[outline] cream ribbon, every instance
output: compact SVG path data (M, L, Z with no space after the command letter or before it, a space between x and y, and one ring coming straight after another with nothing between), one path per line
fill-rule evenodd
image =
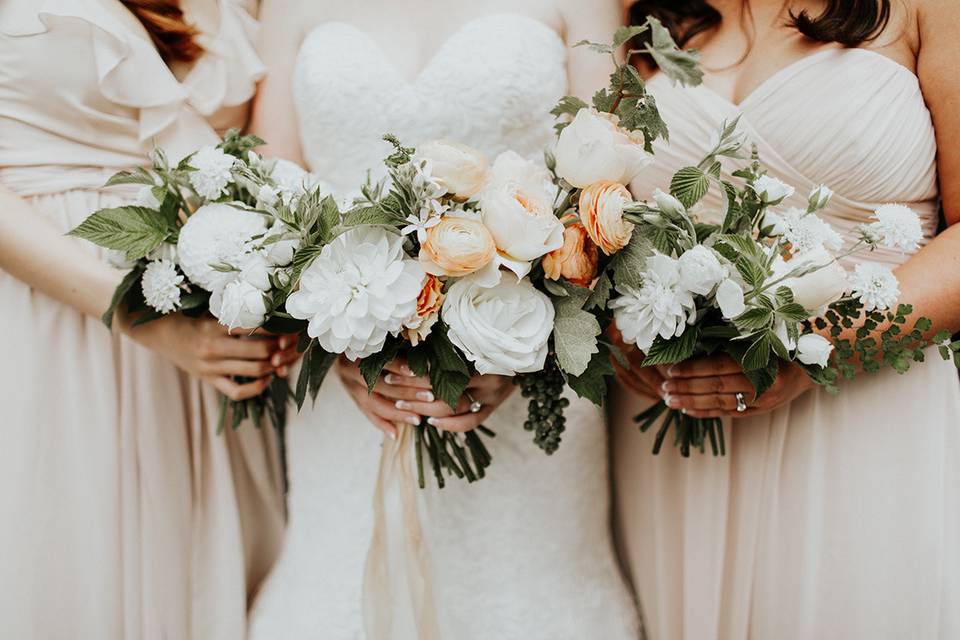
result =
M416 475L411 469L416 427L397 423L398 438L384 441L374 499L374 528L365 568L363 591L363 617L367 640L440 640L430 569L429 552L421 524L420 499Z

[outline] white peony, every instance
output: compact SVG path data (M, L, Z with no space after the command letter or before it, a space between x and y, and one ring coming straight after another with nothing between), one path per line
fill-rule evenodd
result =
M268 230L264 215L234 207L225 203L214 203L203 206L190 216L180 231L177 247L178 264L191 282L211 292L235 278L229 271L230 267L239 267L239 264L250 251L253 242Z
M491 169L488 181L479 196L482 220L490 232L505 266L513 270L519 277L523 277L530 271L530 262L562 247L564 227L554 214L553 206L555 189L545 168L523 158L510 150L497 157Z
M898 204L886 204L877 209L873 217L876 221L869 225L868 230L871 236L877 238L886 247L903 251L913 251L919 248L919 244L923 238L923 230L918 215L913 210L906 206Z
M425 273L417 261L407 257L403 249L403 238L380 228L355 228L339 236L325 247L301 275L299 289L287 298L287 310L293 317L309 321L308 332L327 352L344 354L352 361L370 356L382 348L388 335L396 335L417 309L417 301L425 279Z
M801 335L798 339L796 347L797 351L796 356L801 363L808 365L816 365L820 367L828 367L830 356L834 348L833 344L825 338L818 334L812 333Z
M149 262L145 269L141 279L142 290L146 303L161 314L171 313L180 307L181 293L180 287L184 280L184 276L177 272L175 264L166 258Z
M815 315L828 305L840 299L848 291L847 273L830 252L822 247L806 253L794 255L791 260L785 261L779 256L775 259L772 267L773 279L780 279L792 273L796 275L784 279L779 285L790 288L794 296L794 301Z
M235 157L216 147L208 146L197 151L189 160L189 165L196 170L189 173L189 181L199 196L209 200L215 200L225 193L227 185L231 182L232 176L231 170L237 161Z
M448 326L448 337L476 367L480 374L512 375L518 373L535 372L543 369L554 322L554 307L548 296L534 288L528 280L520 280L507 276L491 287L482 277L470 276L456 281L447 292L440 315Z
M646 152L642 135L618 127L619 119L616 115L599 112L593 108L580 110L569 125L561 132L555 149L556 173L574 187L583 188L601 181L627 184L652 162L653 156Z
M695 245L692 249L688 250L678 258L680 273L680 285L696 295L707 296L728 276L728 269L722 264L713 250L703 245Z
M791 245L791 250L798 253L803 253L823 247L833 250L840 250L843 245L843 239L831 226L817 215L798 208L791 208L780 216L768 213L765 219L765 224L773 223L775 235L779 235Z
M657 336L668 339L682 335L688 323L693 321L696 312L692 293L680 284L680 267L677 260L661 254L656 254L647 259L642 285L639 289L628 286L618 289L622 295L613 300L609 306L614 309L616 323L626 342L635 344L643 351L649 349Z
M764 175L753 182L752 187L754 191L764 204L775 205L794 194L795 189L778 179L768 175Z
M213 293L209 303L211 314L219 320L220 324L227 326L230 330L241 329L253 330L262 325L266 317L267 309L263 291L247 281L238 279L227 284Z
M482 153L466 145L446 140L435 140L419 146L416 151L416 157L427 162L433 177L437 179L446 191L459 200L465 201L480 191L487 177L488 163Z
M890 268L876 263L861 263L856 265L854 272L849 278L852 294L861 301L867 311L884 311L896 304L900 294L898 281Z

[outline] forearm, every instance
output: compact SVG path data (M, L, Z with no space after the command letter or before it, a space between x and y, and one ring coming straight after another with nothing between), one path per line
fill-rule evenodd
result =
M954 333L960 332L960 225L954 225L939 235L934 240L895 271L900 284L901 302L913 305L915 318L926 317L933 321L933 327L927 337L944 330Z
M0 268L37 290L84 314L98 318L108 307L114 290L123 274L82 249L77 241L66 236L32 207L28 202L0 186Z

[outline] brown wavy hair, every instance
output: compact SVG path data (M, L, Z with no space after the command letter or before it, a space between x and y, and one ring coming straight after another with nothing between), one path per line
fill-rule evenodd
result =
M134 14L144 26L162 57L168 62L180 61L185 62L192 62L203 54L203 50L196 40L198 33L196 29L186 21L178 0L120 0L125 7Z

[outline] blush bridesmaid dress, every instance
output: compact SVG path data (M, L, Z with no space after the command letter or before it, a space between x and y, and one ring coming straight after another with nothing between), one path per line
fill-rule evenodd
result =
M120 639L235 640L245 637L247 604L278 552L283 527L283 506L273 431L245 426L236 432L217 436L218 400L213 392L156 355L0 270L0 637L24 639ZM200 40L207 53L179 80L167 67L138 21L116 0L3 0L0 4L0 184L29 201L33 211L66 232L95 210L131 201L130 190L100 187L117 170L143 164L155 143L176 156L217 140L215 129L243 125L247 106L263 69L250 43L256 24L236 1L219 1L219 35ZM95 246L78 240L85 251L106 258Z
M843 384L838 397L816 390L767 415L735 420L726 424L727 456L681 458L672 446L652 457L654 430L641 435L630 418L650 403L620 389L612 400L614 470L618 535L639 596L650 640L944 640L960 638L960 392L956 369L931 350L926 361L901 376L889 369ZM811 55L777 73L737 106L703 86L684 91L658 75L649 83L670 127L670 143L657 149L657 160L632 186L637 197L649 198L654 188L667 186L674 170L700 161L721 121L742 115L741 128L756 145L771 174L798 188L785 206L805 206L808 192L822 182L837 192L823 216L850 241L855 225L867 220L876 206L889 202L907 203L921 215L927 241L935 234L939 217L935 133L916 75L894 61L868 49L828 49ZM880 250L866 258L895 266L911 256ZM704 209L720 210L720 197L712 192Z

